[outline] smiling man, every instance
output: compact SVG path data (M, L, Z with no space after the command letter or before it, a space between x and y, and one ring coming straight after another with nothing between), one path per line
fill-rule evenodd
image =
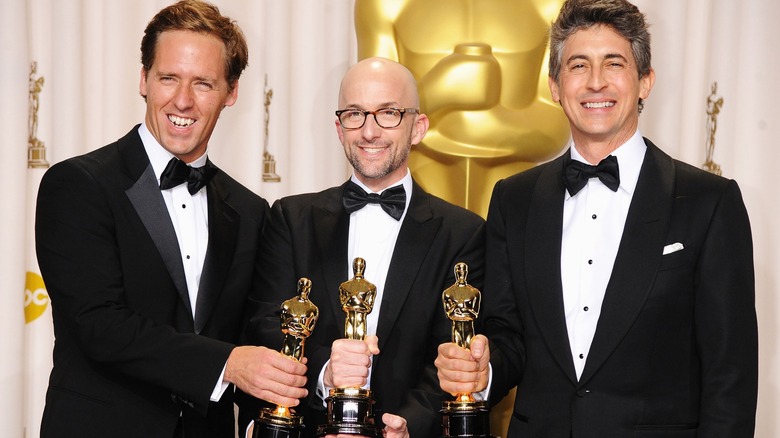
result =
M499 401L510 388L518 386L508 437L753 437L757 392L757 336L751 230L737 183L705 172L671 158L638 132L639 115L656 79L650 63L650 37L644 15L626 0L567 0L550 30L549 86L554 100L560 103L571 125L571 148L558 159L496 183L487 219L486 268L482 316L484 335L474 336L470 354L451 343L441 344L436 362L442 389L452 393L484 390L492 372L489 400Z
M36 224L37 252L42 274L52 301L55 336L54 361L42 424L42 437L197 438L235 437L234 386L270 402L294 407L305 394L305 366L265 347L237 346L256 255L262 249L261 231L268 214L269 204L216 167L208 159L209 140L222 110L236 103L239 77L247 64L247 45L239 27L210 3L188 0L164 8L148 24L141 45L140 93L148 105L143 123L115 142L93 152L58 163L45 174L39 190Z
M481 286L483 262L483 220L477 215L429 194L415 183L406 165L410 149L424 138L429 120L420 111L416 82L410 71L399 63L383 58L368 58L351 67L342 79L335 122L336 132L354 172L347 183L320 192L286 197L274 203L264 237L270 249L261 254L257 279L251 299L250 340L278 349L283 339L278 329L279 305L300 276L312 279L311 299L321 310L316 330L307 340L309 397L300 406L307 425L306 433L312 435L325 420L325 400L331 387L368 386L376 396L376 420L385 420L387 437L404 437L403 418L412 437L431 437L440 434L438 412L445 395L438 387L433 364L438 344L451 337L450 323L443 311L441 292L455 283L453 268L457 262L466 262L471 270L469 281ZM365 259L364 279L377 286L372 312L367 315L367 340L343 339L345 317L339 297L339 285L353 276L354 257Z

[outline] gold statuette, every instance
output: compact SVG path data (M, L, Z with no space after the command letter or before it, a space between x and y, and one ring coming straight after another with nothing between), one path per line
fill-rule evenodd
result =
M276 163L273 155L268 152L269 125L270 117L270 110L273 94L273 89L268 89L268 78L266 74L265 79L264 106L265 110L264 125L264 141L263 145L264 149L263 154L263 173L262 178L263 182L281 182L281 177L276 172Z
M39 119L40 95L45 81L44 77L36 77L37 71L37 62L32 62L29 78L29 102L28 125L28 168L48 168L49 164L46 159L46 150L44 142L37 138L37 134Z
M342 308L346 315L345 324L345 339L365 340L367 328L367 315L372 311L376 294L376 286L366 280L363 276L365 268L365 260L357 256L353 262L353 267L354 277L350 280L342 283L339 288L340 300Z
M469 349L475 333L474 322L479 315L481 302L481 292L467 283L468 267L466 263L460 262L455 265L454 270L456 280L454 284L442 292L442 299L445 313L452 322L452 342L465 349ZM457 393L455 401L445 401L440 412L442 417L442 437L446 438L465 437L490 437L489 412L486 401L476 401L471 393Z
M326 399L327 407L327 423L318 426L316 435L320 437L333 434L341 434L358 435L373 438L379 438L383 437L383 431L375 423L373 411L374 400L369 389L350 387L330 389L329 395ZM356 257L353 261L353 278L339 285L339 293L340 303L345 314L344 338L354 340L365 340L367 332L367 315L372 311L376 294L376 286L368 281L363 276L366 264L364 258Z
M298 295L283 302L281 306L281 327L284 337L281 353L299 362L303 357L305 339L311 335L318 317L318 308L308 298L311 288L311 281L307 278L302 278L298 280L297 289ZM288 406L277 405L275 409L263 409L260 413L259 418L255 420L252 438L301 438L303 434L303 417L295 415Z
M717 91L717 82L712 83L711 93L707 99L707 136L705 161L701 168L716 175L722 175L721 167L713 161L715 145L715 136L717 129L717 119L724 102L722 97L718 98L716 95Z

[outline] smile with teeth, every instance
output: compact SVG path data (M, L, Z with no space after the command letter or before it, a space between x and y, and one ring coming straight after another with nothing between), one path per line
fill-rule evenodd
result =
M362 146L361 148L366 154L371 155L375 155L380 153L386 149L386 147L382 146L376 147L372 147Z
M613 102L587 102L582 105L586 108L602 108L611 107L615 105L615 103Z
M172 115L169 115L168 118L175 126L180 127L187 127L195 123L194 119L185 118Z

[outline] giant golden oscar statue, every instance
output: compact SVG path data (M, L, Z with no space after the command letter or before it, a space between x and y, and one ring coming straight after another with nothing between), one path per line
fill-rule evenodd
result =
M409 164L417 183L430 192L485 216L494 182L557 156L569 138L568 123L560 107L551 100L547 83L547 43L549 26L558 13L563 0L359 0L354 5L359 59L380 56L398 61L410 69L418 81L422 110L431 119L431 126L423 142L412 150Z

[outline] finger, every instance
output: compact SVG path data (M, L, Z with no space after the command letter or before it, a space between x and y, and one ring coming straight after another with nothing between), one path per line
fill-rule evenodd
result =
M387 414L383 414L382 419L385 424L384 435L387 438L408 438L409 436L406 421L403 417L385 413Z
M406 427L406 420L402 417L387 413L382 414L382 420L386 427L397 430L401 430Z
M438 348L438 353L439 355L449 359L460 359L465 360L472 359L471 352L468 350L461 347L454 343L450 342L448 343L440 344Z
M367 357L363 363L357 365L351 364L341 360L333 359L330 361L326 370L326 376L330 381L329 386L337 387L352 386L362 386L366 384L369 373L369 361Z
M447 358L443 356L438 356L434 361L434 365L440 370L455 372L476 372L479 368L479 363L470 358L463 358L457 359L451 358Z
M282 372L293 375L304 376L306 373L307 368L304 362L300 362L278 352L274 353L278 353L266 359L268 364L272 367Z
M283 385L277 382L269 381L265 381L259 386L254 386L247 392L256 397L265 400L273 404L291 407L299 405L299 399L306 397L308 391L304 388L296 388Z
M379 343L378 337L374 335L367 335L365 341L367 345L369 353L375 355L379 354L378 341Z
M258 379L268 379L283 385L293 387L303 387L306 383L306 367L298 362L287 359L279 361L272 360L267 362L267 364L259 366L259 371L254 375Z
M477 335L472 338L470 346L472 357L476 359L480 359L484 353L487 343L487 338L483 335Z
M360 340L348 339L338 339L332 343L331 351L336 351L348 353L365 354L369 354L368 346L365 341Z
M336 368L345 367L356 367L368 368L371 362L370 360L371 356L363 353L354 353L339 351L332 351L330 361Z
M333 382L335 387L361 387L367 384L367 375L344 375L334 374L333 378Z

